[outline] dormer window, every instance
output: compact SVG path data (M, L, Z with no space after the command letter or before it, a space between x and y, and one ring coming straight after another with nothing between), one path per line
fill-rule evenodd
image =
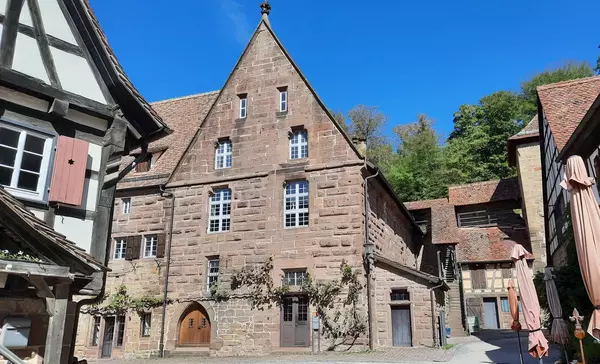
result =
M43 200L47 189L47 178L53 141L52 137L0 122L0 184L4 186L15 196L37 200Z
M247 95L245 94L241 94L243 95L238 95L239 99L239 118L242 119L246 118L247 116Z
M287 112L288 108L288 98L287 87L283 87L278 89L279 91L279 112Z

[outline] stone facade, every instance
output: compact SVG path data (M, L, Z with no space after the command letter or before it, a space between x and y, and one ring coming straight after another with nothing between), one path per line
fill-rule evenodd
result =
M281 285L284 272L290 270L306 271L315 281L340 278L339 266L344 260L364 277L363 259L365 230L364 178L372 173L348 137L332 118L266 23L262 21L231 75L200 124L197 132L171 174L164 190L174 198L163 197L157 185L152 188L146 181L143 188L120 187L113 222L113 238L144 235L166 234L171 257L169 271L166 273L166 259L154 257L113 260L109 263L108 291L124 284L131 296L162 297L164 281L168 273L168 304L165 319L165 351L185 350L180 343L180 330L183 318L192 307L201 307L210 325L210 343L206 349L213 355L253 355L266 354L282 346L281 315L279 307L252 310L246 298L233 298L219 303L211 295L208 285L209 259L219 259L217 292L230 292L230 275L244 267L256 266L273 257L273 279L276 286ZM369 182L370 224L371 241L376 251L415 270L422 241L415 224L381 177ZM160 349L161 307L151 311L151 325L149 336L141 337L141 317L136 313L128 313L125 320L123 346L113 348L112 357L154 356ZM293 228L285 227L285 185L300 180L308 182L309 225ZM209 232L210 198L217 190L231 190L230 230L223 232ZM80 357L96 358L101 356L101 345L91 346L92 319L80 320L77 346ZM307 131L308 158L290 160L289 134L300 129ZM215 142L229 140L232 146L231 168L215 169ZM420 306L430 299L419 294L427 283L400 276L403 285L411 285ZM430 344L424 332L431 332L431 321L417 324L414 345ZM367 318L367 295L363 291L358 304L359 314ZM285 112L279 111L280 90L287 90L288 106ZM246 97L246 117L240 118L240 97ZM121 197L130 199L131 211L124 215ZM170 226L171 201L174 201L173 225ZM390 307L387 303L377 302L378 306ZM110 257L115 256L114 240ZM376 345L392 345L388 340ZM367 344L364 337L356 344ZM105 333L103 318L100 333ZM309 307L309 319L315 310ZM192 130L174 131L189 134Z
M516 165L521 193L523 212L532 248L536 258L534 266L534 271L542 271L546 264L546 247L545 238L544 215L542 179L541 168L541 156L539 142L521 144L516 147Z

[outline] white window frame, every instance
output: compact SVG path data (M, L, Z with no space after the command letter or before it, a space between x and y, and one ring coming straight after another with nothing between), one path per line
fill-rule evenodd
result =
M151 235L144 235L143 238L143 258L155 258L157 255L158 240L158 236L155 234ZM150 245L149 254L147 254L147 249L146 249L148 245Z
M116 238L115 240L114 247L113 260L122 260L126 258L126 256L127 242L125 237L121 238Z
M93 316L92 319L92 329L91 338L90 342L91 346L98 346L100 341L101 316Z
M247 96L240 96L239 99L240 99L239 108L239 115L240 119L245 119L247 116L247 104L248 104L247 100Z
M211 288L211 285L214 284L218 283L219 272L220 268L220 262L219 258L212 258L207 260L207 292L210 292Z
M285 270L284 272L283 285L290 286L301 286L306 279L308 278L308 274L305 269L297 269L293 270ZM292 281L292 279L294 284L290 284ZM290 276L293 275L293 278Z
M150 337L151 327L151 317L152 317L150 312L145 312L141 314L141 337Z
M209 233L214 233L227 232L231 231L231 213L232 191L228 188L224 188L213 191L215 192L209 197L209 215L207 231ZM217 230L211 230L211 225L215 220L218 225ZM224 215L224 209L228 209L229 213ZM213 214L213 209L219 212L218 214ZM227 224L227 229L223 226Z
M42 133L0 121L0 127L20 133L17 147L1 145L4 147L18 151L16 152L14 166L3 165L1 166L11 168L13 172L10 184L3 187L14 196L36 201L44 201L47 197L48 187L48 180L50 165L53 153L54 139L52 135ZM39 173L32 171L22 170L30 173L34 173L39 175L37 187L36 191L27 190L17 187L21 168L20 169L24 152L42 157ZM45 140L42 154L24 151L27 134ZM19 166L17 169L15 166Z
M295 181L287 182L284 191L283 207L284 213L284 228L296 228L307 227L309 224L309 206L310 202L309 189L309 183L305 180L301 180L299 181ZM300 214L306 214L307 218L306 223L301 225ZM293 216L293 224L288 226L287 219L288 215ZM300 201L306 199L306 207L300 207ZM302 186L305 186L305 191L300 191ZM287 203L290 198L290 207Z
M217 142L216 146L215 157L215 169L220 169L231 168L232 164L232 144L231 140L222 140Z
M129 215L131 212L131 198L123 198L121 201L123 206L122 207L122 213L125 215Z
M290 138L289 147L289 160L296 160L308 158L308 135L307 130L304 129L300 130L294 130ZM294 149L297 153L295 158L294 156ZM304 149L305 153L302 153Z
M288 93L287 88L281 88L283 89L279 89L279 111L282 112L287 112L288 110Z

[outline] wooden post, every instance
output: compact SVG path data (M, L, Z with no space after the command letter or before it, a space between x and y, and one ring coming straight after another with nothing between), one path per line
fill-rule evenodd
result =
M47 335L44 353L44 363L52 363L61 364L61 358L63 354L63 344L65 333L65 322L67 317L70 283L68 284L56 284L55 289L54 298L46 298L47 305L54 308L51 311L51 315L49 318Z

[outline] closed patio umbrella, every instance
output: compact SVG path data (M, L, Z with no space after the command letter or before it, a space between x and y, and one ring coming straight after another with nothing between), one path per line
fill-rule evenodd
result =
M541 311L537 294L533 281L532 273L527 264L526 259L528 253L520 244L516 244L513 248L511 256L515 264L520 295L523 315L526 325L529 331L528 340L529 341L528 350L531 355L536 358L540 358L544 355L548 355L549 345L541 330L540 311Z
M518 340L519 348L520 363L523 364L522 350L521 345L520 335L521 325L519 321L519 314L518 299L513 280L511 279L508 284L508 299L510 312L513 320L511 327L511 329L517 331L517 336Z
M571 195L571 213L573 230L579 264L584 284L590 300L596 308L592 314L587 332L600 341L600 209L593 193L592 187L593 181L588 175L583 161L580 156L570 156L566 164L566 178L561 184L564 188L568 189Z
M545 270L545 274L544 278L545 282L548 305L553 318L551 333L551 338L553 342L564 345L569 341L569 335L567 325L563 318L562 308L560 302L555 282L552 273L552 268L546 266Z

